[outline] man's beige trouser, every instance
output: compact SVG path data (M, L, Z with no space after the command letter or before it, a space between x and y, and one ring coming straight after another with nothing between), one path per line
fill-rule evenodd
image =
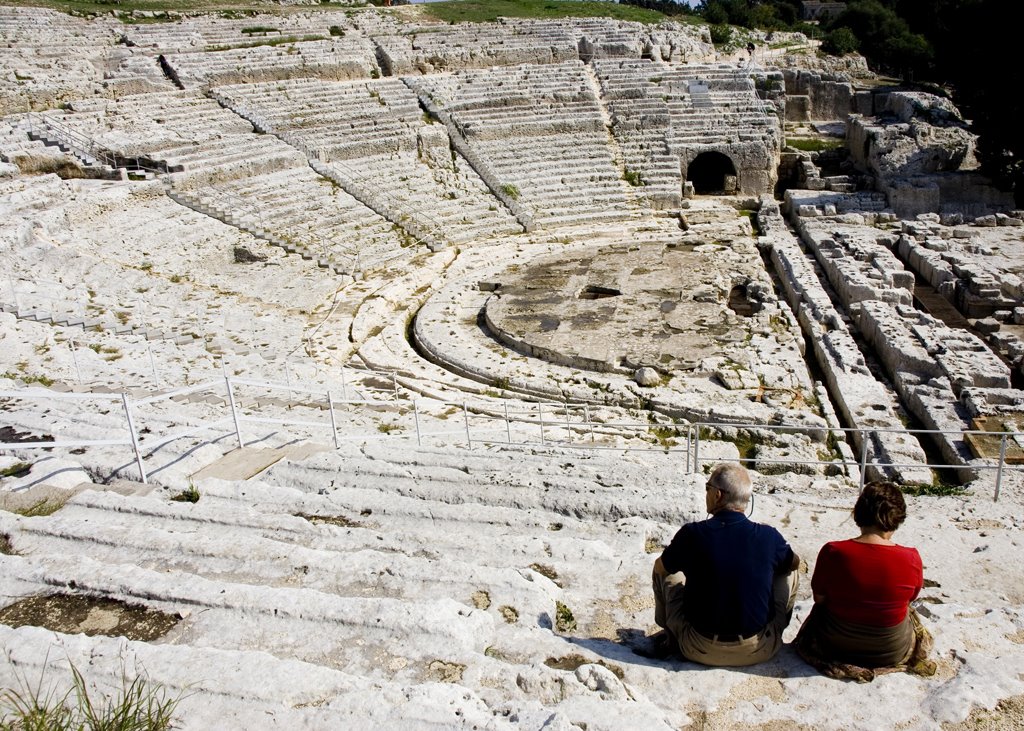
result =
M748 666L769 660L781 650L783 633L790 620L799 583L798 571L776 575L773 584L774 619L759 633L739 641L723 642L714 637L705 637L695 630L685 618L683 609L685 576L682 572L667 575L659 557L655 564L652 579L655 598L655 623L666 630L677 640L682 657L695 662L712 666Z

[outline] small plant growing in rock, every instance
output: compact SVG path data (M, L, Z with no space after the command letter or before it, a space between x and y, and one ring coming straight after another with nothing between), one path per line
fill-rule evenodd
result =
M518 610L513 607L506 605L502 605L498 610L505 622L509 624L513 624L517 622L519 618Z
M171 497L171 500L181 502L197 503L201 497L201 493L195 485L189 482L189 486L181 492Z
M675 439L678 435L678 431L676 428L667 426L651 426L649 431L653 437L657 440L658 444L666 449L678 445Z
M623 173L622 178L632 186L635 187L639 187L644 185L640 172L626 168Z
M577 624L574 615L568 606L559 601L556 601L556 611L555 626L558 632L571 632L577 630Z
M20 477L26 475L31 468L31 463L19 462L0 470L0 478L13 477Z
M549 579L558 586L561 587L562 585L559 580L558 574L552 567L544 565L538 563L530 564L530 568L536 572Z
M516 185L509 183L502 185L502 190L507 196L513 200L517 200L520 196L520 190Z
M16 509L12 511L25 517L43 517L51 515L63 507L67 501L67 497L53 499L45 498L34 503L29 506Z

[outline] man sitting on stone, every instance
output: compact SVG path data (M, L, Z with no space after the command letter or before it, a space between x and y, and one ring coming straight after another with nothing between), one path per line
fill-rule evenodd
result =
M654 566L655 622L665 630L656 636L652 656L665 657L675 652L692 661L711 666L747 666L772 659L781 648L783 631L790 621L798 582L799 559L777 529L748 520L745 513L751 499L752 485L748 470L737 464L722 464L713 471L705 484L708 519L683 525Z

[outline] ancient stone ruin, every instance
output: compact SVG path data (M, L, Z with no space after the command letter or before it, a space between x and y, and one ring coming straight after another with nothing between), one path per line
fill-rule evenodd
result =
M1024 438L1024 213L979 173L972 129L948 100L882 83L859 58L825 59L805 37L758 41L757 61L713 47L707 27L577 18L445 25L414 9L330 6L237 17L197 14L143 19L126 11L88 19L36 8L0 7L0 553L3 688L44 675L63 693L69 660L105 693L126 666L179 694L182 727L293 728L969 728L993 708L1004 728L1020 716L1024 611L1018 555ZM704 473L720 461L741 460L757 473L756 517L779 526L806 560L851 529L848 512L865 479L896 479L915 496L904 537L924 554L928 582L919 609L937 636L938 679L898 678L880 695L813 676L789 650L753 675L642 661L630 650L651 627L650 563L681 522L704 516ZM812 605L804 585L791 632Z

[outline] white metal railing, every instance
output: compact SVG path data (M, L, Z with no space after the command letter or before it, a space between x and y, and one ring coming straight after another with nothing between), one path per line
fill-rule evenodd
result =
M93 139L66 126L48 114L36 112L28 112L27 119L30 134L42 136L48 133L48 139L54 140L81 157L90 157L112 168L124 167L160 175L167 173L165 169L136 157L121 157L96 143Z
M233 435L240 449L250 443L248 425L278 425L330 431L335 449L344 441L389 438L394 425L377 424L378 435L361 431L353 436L342 436L338 424L339 414L360 406L375 410L411 407L417 445L439 437L450 443L454 437L471 447L475 444L511 444L550 446L569 449L650 450L685 453L687 473L700 472L703 465L721 458L701 456L701 445L709 440L707 433L722 429L742 429L758 432L805 433L818 430L846 438L858 436L861 449L857 459L841 456L834 459L792 459L740 458L742 463L829 466L840 468L863 484L869 468L925 468L996 472L993 500L998 501L1006 470L1021 470L1007 461L1007 450L1010 443L1024 445L1024 433L944 430L816 427L738 423L660 423L594 419L589 404L496 401L454 402L432 399L403 400L393 373L391 399L351 397L345 380L340 400L331 388L309 387L225 376L135 400L127 394L73 394L30 388L0 392L0 397L43 402L50 399L121 402L127 435L121 439L53 441L0 442L0 450L51 449L130 445L141 481L148 482L145 459L172 442L213 430L222 437ZM884 432L917 435L987 436L999 438L998 459L976 459L968 463L884 463L867 457L870 436ZM140 407L206 392L214 399L210 406L226 407L229 412L218 418L189 424L141 442L136 424ZM326 418L314 419L309 413L300 418L261 415L259 404L242 406L237 395L240 388L300 394L306 401L288 404L326 411ZM455 425L441 428L425 426L425 418L436 423L455 421ZM429 403L433 411L423 411L422 402Z

